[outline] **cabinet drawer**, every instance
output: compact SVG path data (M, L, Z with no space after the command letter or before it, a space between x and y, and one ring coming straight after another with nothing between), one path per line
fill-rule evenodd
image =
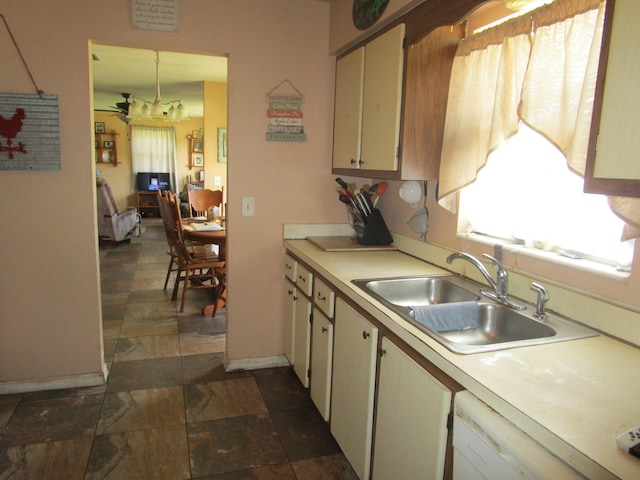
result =
M333 318L334 312L335 294L333 290L329 287L322 281L316 278L315 281L315 288L314 301L315 305L319 307L329 318Z
M313 283L313 274L307 269L298 263L297 268L297 273L295 281L298 289L302 291L306 296L311 297L312 293Z
M283 265L285 276L295 283L297 279L297 270L298 262L294 258L287 254L284 254L284 263Z

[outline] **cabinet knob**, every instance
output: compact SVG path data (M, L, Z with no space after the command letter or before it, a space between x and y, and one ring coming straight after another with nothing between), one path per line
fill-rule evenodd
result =
M321 301L325 301L326 299L326 297L321 295L318 291L317 299Z
M322 333L327 333L328 331L329 330L325 327L322 327L321 329Z
M286 264L285 267L286 270L291 270L292 267L290 265Z
M303 282L306 282L306 279L302 276L301 275L297 278Z
M289 296L293 295L293 291L292 290L288 290L288 294Z
M365 331L362 332L363 339L365 339L365 340L369 338L370 337L370 333Z
M351 166L352 165L355 165L357 163L355 159L352 158L350 161Z

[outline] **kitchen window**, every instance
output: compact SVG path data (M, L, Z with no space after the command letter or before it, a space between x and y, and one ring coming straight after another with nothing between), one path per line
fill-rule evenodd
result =
M586 258L625 269L631 266L636 230L613 212L608 197L582 193L584 173L604 16L604 3L597 0L557 0L552 4L469 37L461 42L454 60L442 151L439 204L457 214L462 231L480 233L516 243L577 258Z
M476 181L461 190L459 214L468 233L477 233L496 237L528 247L551 251L570 258L583 258L621 268L629 267L633 257L634 239L620 241L626 223L613 213L604 195L587 194L583 192L583 178L568 170L566 160L560 151L542 136L524 124L521 124L518 133L506 141L495 151L491 153L485 166L478 174Z

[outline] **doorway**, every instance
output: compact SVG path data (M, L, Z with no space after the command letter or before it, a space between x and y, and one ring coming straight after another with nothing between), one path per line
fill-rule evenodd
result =
M98 153L104 147L96 134L96 175L108 182L120 210L139 206L135 179L132 174L131 149L131 125L172 127L176 132L177 179L170 189L179 194L185 191L186 183L198 183L204 188L227 191L227 163L220 158L218 141L221 129L226 133L227 121L227 58L215 56L93 44L91 48L92 64L94 120L96 127L113 134L117 140L117 161L103 162ZM204 345L204 335L214 327L216 335L221 332L220 318L204 317L193 303L207 298L189 291L186 298L192 298L192 307L181 314L176 310L177 324L170 326L168 303L160 301L167 292L162 289L169 261L166 244L158 243L158 232L164 235L159 214L149 211L142 220L143 235L129 244L109 246L100 252L105 362L122 353L117 344L127 345L130 341L113 340L114 332L118 328L117 338L138 338L140 342L169 341L166 337L153 340L149 337L171 336L174 328L178 336L170 341L187 351L198 349L198 341ZM134 100L139 103L152 102L159 97L165 106L163 118L131 118L128 111ZM174 99L186 106L187 117L171 122L168 111ZM109 271L126 257L137 261L125 263L129 273ZM163 327L148 330L131 319L143 319ZM119 304L123 285L130 285L126 303ZM198 152L194 151L193 144L198 143ZM113 277L123 277L112 283ZM171 293L171 281L166 291ZM193 153L200 155L195 162Z

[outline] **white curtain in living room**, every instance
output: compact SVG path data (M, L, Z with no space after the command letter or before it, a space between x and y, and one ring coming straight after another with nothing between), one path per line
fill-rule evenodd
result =
M176 136L175 127L169 127L135 126L137 125L131 125L131 167L132 165L131 188L132 193L136 190L136 174L139 172L151 172L170 173L172 189L176 192L177 186L177 157Z

